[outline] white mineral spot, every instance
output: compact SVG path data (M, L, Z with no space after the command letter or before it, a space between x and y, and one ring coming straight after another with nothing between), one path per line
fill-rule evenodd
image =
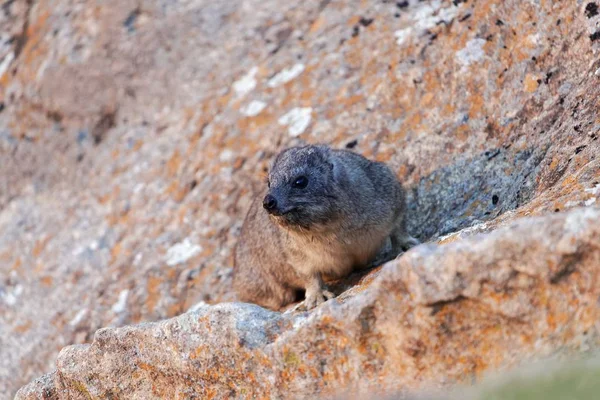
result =
M198 254L202 251L202 247L198 245L191 243L187 237L183 242L175 244L167 250L166 259L167 265L172 266L185 262L191 258Z
M398 45L402 45L410 35L412 31L412 29L411 28L408 28L404 29L398 30L394 32L394 36L396 37L396 42Z
M594 75L595 73L595 76L600 77L600 68L599 68L595 71Z
M88 311L87 309L83 309L79 311L75 316L69 323L69 324L71 327L75 327L81 323L86 315L87 315Z
M430 29L441 23L448 23L457 16L460 7L454 5L444 8L440 8L442 3L438 0L434 0L428 5L424 5L416 10L414 17L416 29L425 30ZM433 15L437 13L437 15Z
M294 79L298 76L303 72L305 68L304 64L296 64L290 68L286 68L281 71L268 81L268 86L273 88L286 83Z
M463 65L464 68L468 67L471 64L479 61L486 55L483 49L483 45L487 42L485 40L480 38L476 38L469 41L464 48L456 53L456 58L459 63Z
M532 34L527 37L527 39L531 44L535 46L539 44L541 42L541 38L539 34Z
M12 306L16 305L17 299L12 293L5 293L3 296L4 301L7 305Z
M244 116L252 117L256 116L262 112L265 108L266 107L266 103L258 100L253 100L248 104L241 109L242 114L246 115Z
M233 83L233 88L237 95L241 97L245 95L251 91L255 88L257 83L255 79L255 76L258 71L258 67L252 67L247 74L238 80Z
M589 206L593 205L596 201L597 199L594 197L593 197L589 199L584 202L585 206Z
M16 285L12 291L7 291L4 293L0 292L0 296L2 296L5 303L10 306L14 306L17 302L19 296L22 294L23 290L23 286L21 285Z
M444 23L449 24L457 15L462 5L460 4L457 6L452 5L449 7L441 8L442 2L439 0L434 0L427 4L421 4L415 8L410 22L412 26L403 29L397 30L394 33L397 45L402 45L414 32L415 36L438 25Z
M586 194L587 193L591 193L592 195L596 195L600 194L600 184L598 184L593 188L591 188L585 189Z
M295 108L291 110L277 120L280 125L288 125L288 132L292 137L296 137L302 134L310 124L312 116L312 108L308 107L304 108Z
M14 58L14 53L10 51L4 58L0 64L0 77L4 75L5 71L6 72Z
M122 313L122 312L126 311L127 301L129 294L129 290L125 289L127 290L122 290L119 295L119 297L117 301L112 307L112 311L116 314Z
M572 200L565 203L565 207L568 208L576 207L580 206L581 202L577 200Z
M233 151L229 149L226 149L222 151L219 156L219 160L224 163L229 162L233 160L235 155Z

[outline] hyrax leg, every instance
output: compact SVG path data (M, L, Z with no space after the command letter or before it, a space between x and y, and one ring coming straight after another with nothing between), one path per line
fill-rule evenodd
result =
M316 273L310 277L307 286L306 285L305 299L299 309L309 310L321 304L327 300L334 298L336 296L332 292L328 291L323 281L320 273Z
M284 286L272 279L269 275L259 272L255 268L247 273L241 272L234 278L234 285L238 294L238 300L244 302L248 302L257 304L261 306L275 311L288 304L294 301L296 297L296 292L293 288Z
M396 225L390 236L392 247L392 252L393 258L411 248L420 244L419 240L418 240L407 233L406 228L406 222L402 214L399 219L396 221Z
M395 234L393 233L391 237L392 243L393 253L397 255L410 249L411 248L420 244L419 240L411 236L405 232L401 232L403 233Z

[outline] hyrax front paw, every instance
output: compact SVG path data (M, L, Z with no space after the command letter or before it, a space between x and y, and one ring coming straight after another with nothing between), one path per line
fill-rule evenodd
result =
M404 241L401 242L401 246L404 251L406 251L413 247L417 246L421 244L419 240L411 236L406 236L404 240Z
M314 308L328 300L334 298L335 294L329 291L324 288L320 288L313 290L307 289L305 299L298 308L301 310L309 310Z
M400 235L392 236L392 246L396 255L399 255L407 251L411 248L417 246L421 244L419 240L405 233L401 233Z

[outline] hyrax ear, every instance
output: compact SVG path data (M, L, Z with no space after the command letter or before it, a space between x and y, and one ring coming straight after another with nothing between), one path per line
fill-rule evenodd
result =
M338 180L340 170L339 169L339 165L335 161L333 151L328 146L322 145L324 146L320 146L321 153L326 164L332 173L333 179Z

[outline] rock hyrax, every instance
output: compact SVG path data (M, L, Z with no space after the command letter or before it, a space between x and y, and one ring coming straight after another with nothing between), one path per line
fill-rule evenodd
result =
M300 291L305 290L304 308L310 309L335 296L324 285L323 276L339 278L349 274L353 269L371 266L384 247L388 238L391 242L391 258L417 244L417 240L407 234L405 225L405 196L401 185L392 171L383 163L371 161L351 151L332 149L324 145L310 145L286 149L277 156L269 173L267 187L254 200L245 219L235 251L234 287L241 301L252 302L271 309L278 309L294 301Z

